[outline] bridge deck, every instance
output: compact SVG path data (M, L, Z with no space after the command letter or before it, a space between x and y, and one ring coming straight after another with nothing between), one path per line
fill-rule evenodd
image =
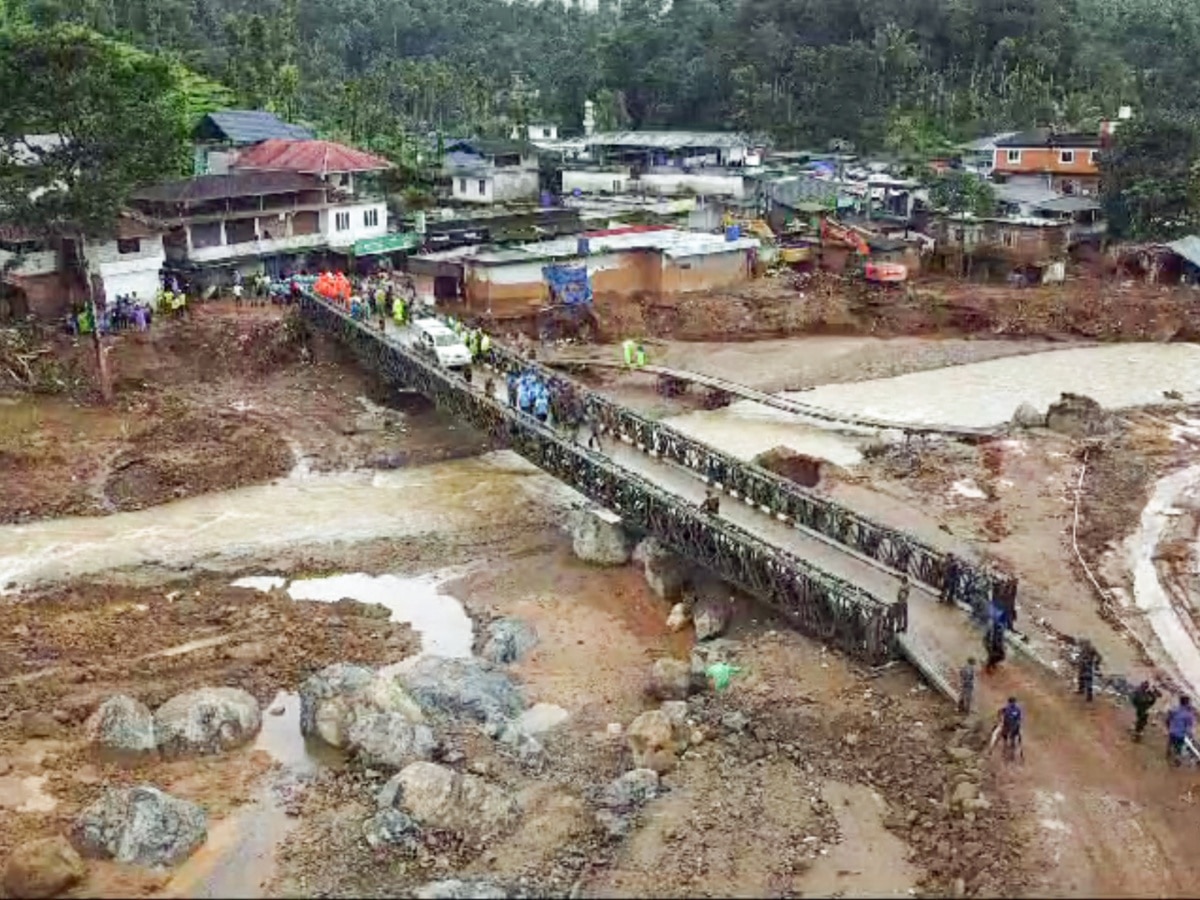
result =
M841 412L762 392L729 380L705 374L653 365L647 365L631 371L699 384L763 405L808 418L830 423L877 430L896 430L911 434L942 434L969 441L981 441L995 436L995 430L982 428L887 420ZM561 356L546 360L547 365L562 367L580 366L619 369L626 368L621 362Z
M768 546L774 547L886 603L895 597L899 584L898 573L879 562L813 531L782 520L768 510L725 495L717 517ZM942 685L953 684L953 674L969 654L977 654L978 636L959 608L939 603L927 585L913 579L908 604L908 632L898 648ZM684 506L695 510L705 493L705 484L695 471L656 456L611 434L604 434L600 454L618 469L655 487ZM412 333L388 323L385 341L411 352ZM474 370L470 390L456 378L461 390L479 394L491 373L481 367ZM505 402L502 378L495 378L496 399ZM384 337L375 332L374 339Z

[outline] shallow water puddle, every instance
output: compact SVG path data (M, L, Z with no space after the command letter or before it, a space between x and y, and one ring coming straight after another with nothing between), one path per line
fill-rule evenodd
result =
M291 581L276 577L254 576L238 579L233 585L266 591L285 586L292 599L334 603L346 597L367 604L378 604L389 610L391 621L410 624L421 640L420 654L462 658L471 657L474 639L473 624L460 601L442 590L445 583L464 574L462 568L454 568L414 577L385 574L379 576L357 573Z

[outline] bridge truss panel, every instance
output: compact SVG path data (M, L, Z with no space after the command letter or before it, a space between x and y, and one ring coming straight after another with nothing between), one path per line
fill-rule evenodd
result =
M553 429L472 388L459 375L443 370L316 298L305 295L300 301L301 310L315 325L340 338L363 365L383 375L389 381L416 390L453 415L464 420L597 503L620 515L627 526L653 535L677 553L700 564L779 611L798 630L829 643L870 664L879 664L901 653L896 637L907 628L907 605L902 602L886 602L864 590L754 536L726 520L711 517L693 505L577 443L565 439ZM646 421L633 423L644 441L663 440ZM679 452L695 452L690 446Z

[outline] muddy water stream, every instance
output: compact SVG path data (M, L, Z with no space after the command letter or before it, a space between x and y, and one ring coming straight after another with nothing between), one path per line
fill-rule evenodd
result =
M183 565L210 558L251 558L288 546L342 541L347 543L383 537L401 537L462 529L482 523L502 524L536 504L566 505L578 499L577 494L509 452L494 452L478 458L391 472L360 471L286 478L270 484L195 497L141 511L90 518L72 518L0 527L0 594L40 581L68 578L106 570L145 565Z
M1019 405L1027 401L1043 412L1065 392L1086 394L1107 408L1121 408L1163 401L1163 391L1178 390L1188 402L1200 400L1200 345L1180 344L1124 344L1053 351L918 372L895 377L825 385L805 392L780 394L798 402L835 411L893 421L989 428L1008 422ZM748 401L739 401L724 409L686 414L668 420L680 430L746 460L779 445L848 467L861 461L861 448L872 436L862 429L830 428L811 420Z

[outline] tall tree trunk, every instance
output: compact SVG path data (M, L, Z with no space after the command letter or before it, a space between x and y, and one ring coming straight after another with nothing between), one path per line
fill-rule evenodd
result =
M100 331L100 321L96 301L96 296L84 249L84 238L80 236L76 238L77 259L87 292L87 298L92 320L92 339L96 357L97 372L102 399L106 403L111 403L114 398L112 382L106 350Z

